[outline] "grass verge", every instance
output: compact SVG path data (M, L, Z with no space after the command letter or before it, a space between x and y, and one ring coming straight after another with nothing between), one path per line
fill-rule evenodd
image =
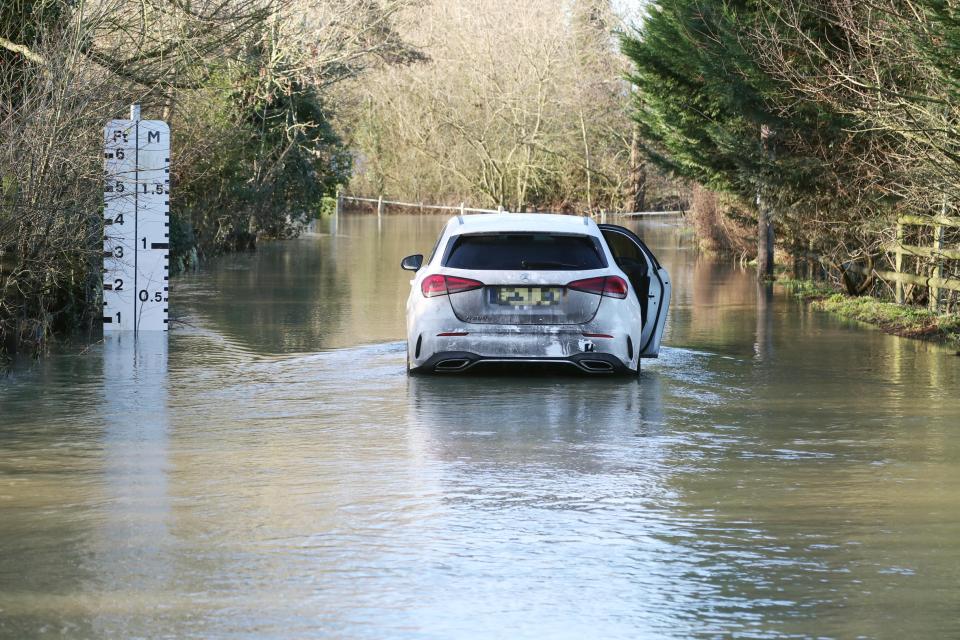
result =
M814 309L831 312L839 316L868 323L876 326L887 333L900 336L944 342L954 347L960 347L960 314L938 314L925 309L901 305L895 303L882 301L869 296L853 297L836 292L827 285L806 280L795 280L785 279L777 282L789 288L797 297L809 301Z

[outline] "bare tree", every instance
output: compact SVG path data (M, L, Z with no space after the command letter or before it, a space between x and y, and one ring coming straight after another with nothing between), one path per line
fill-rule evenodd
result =
M172 241L210 250L248 245L259 234L283 235L296 227L290 222L308 213L304 190L320 194L346 175L348 162L337 154L341 146L329 122L324 93L330 86L378 66L415 61L420 54L399 39L392 20L414 0L47 0L40 2L13 0L0 7L0 352L17 344L40 344L54 331L97 326L103 230L99 212L102 195L102 128L105 120L122 115L131 101L143 102L145 115L170 120L174 130L174 189Z
M805 0L765 1L764 19L749 35L766 71L784 84L781 106L785 113L799 104L844 116L849 122L846 139L825 141L815 132L787 143L803 146L829 170L823 174L834 181L823 192L836 194L831 200L806 206L801 216L805 237L795 251L824 253L850 292L863 293L876 283L869 275L878 262L890 259L885 248L896 241L895 218L905 213L939 213L960 198L960 146L957 135L960 110L956 98L955 64L943 58L944 39L948 37L949 7L918 0L879 0L867 3L845 0L812 3ZM823 38L809 28L814 19L831 35Z
M343 88L343 100L359 106L345 122L359 155L352 187L359 191L384 191L407 198L473 202L517 209L531 207L621 209L630 174L631 130L627 84L623 79L625 65L618 53L614 33L621 24L606 0L540 0L518 3L507 0L437 1L416 11L414 21L402 21L404 35L424 53L427 61L370 75Z

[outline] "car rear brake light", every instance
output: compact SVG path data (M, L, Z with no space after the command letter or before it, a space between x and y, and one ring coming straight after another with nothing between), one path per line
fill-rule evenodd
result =
M470 279L451 276L446 276L446 287L449 294L459 293L476 289L481 288L485 285L482 282Z
M469 335L469 332L442 332L437 334L437 337L460 337Z
M422 282L421 287L422 292L425 297L432 297L457 293L468 291L480 288L485 285L481 282L470 279L452 276L434 275L427 276Z
M606 277L597 277L574 281L569 283L566 288L609 297L622 299L626 297L628 292L627 282L617 276L608 276Z
M579 280L568 283L567 288L580 291L597 294L602 294L606 277L596 277L587 279Z
M584 333L582 334L584 337L597 338L613 338L613 336L608 334L600 333Z
M447 294L445 278L440 275L431 275L422 280L421 287L422 292L425 297L433 297Z
M605 296L623 299L628 295L628 287L625 280L617 276L607 276L604 287L603 294Z

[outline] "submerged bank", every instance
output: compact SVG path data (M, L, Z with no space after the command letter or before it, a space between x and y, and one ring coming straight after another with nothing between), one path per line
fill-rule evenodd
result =
M875 326L886 333L899 336L940 342L960 348L960 315L949 313L936 313L922 308L906 306L868 296L854 297L837 292L826 285L809 280L784 279L777 282L793 292L797 297L810 303L814 309L829 312L845 318L861 321Z

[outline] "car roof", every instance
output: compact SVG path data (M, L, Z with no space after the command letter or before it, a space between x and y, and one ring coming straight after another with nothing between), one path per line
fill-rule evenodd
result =
M588 217L558 214L532 213L498 213L494 214L479 214L456 216L450 219L448 224L451 234L455 235L467 233L484 233L504 231L551 232L564 233L572 233L584 235L600 235L599 230L594 221Z

